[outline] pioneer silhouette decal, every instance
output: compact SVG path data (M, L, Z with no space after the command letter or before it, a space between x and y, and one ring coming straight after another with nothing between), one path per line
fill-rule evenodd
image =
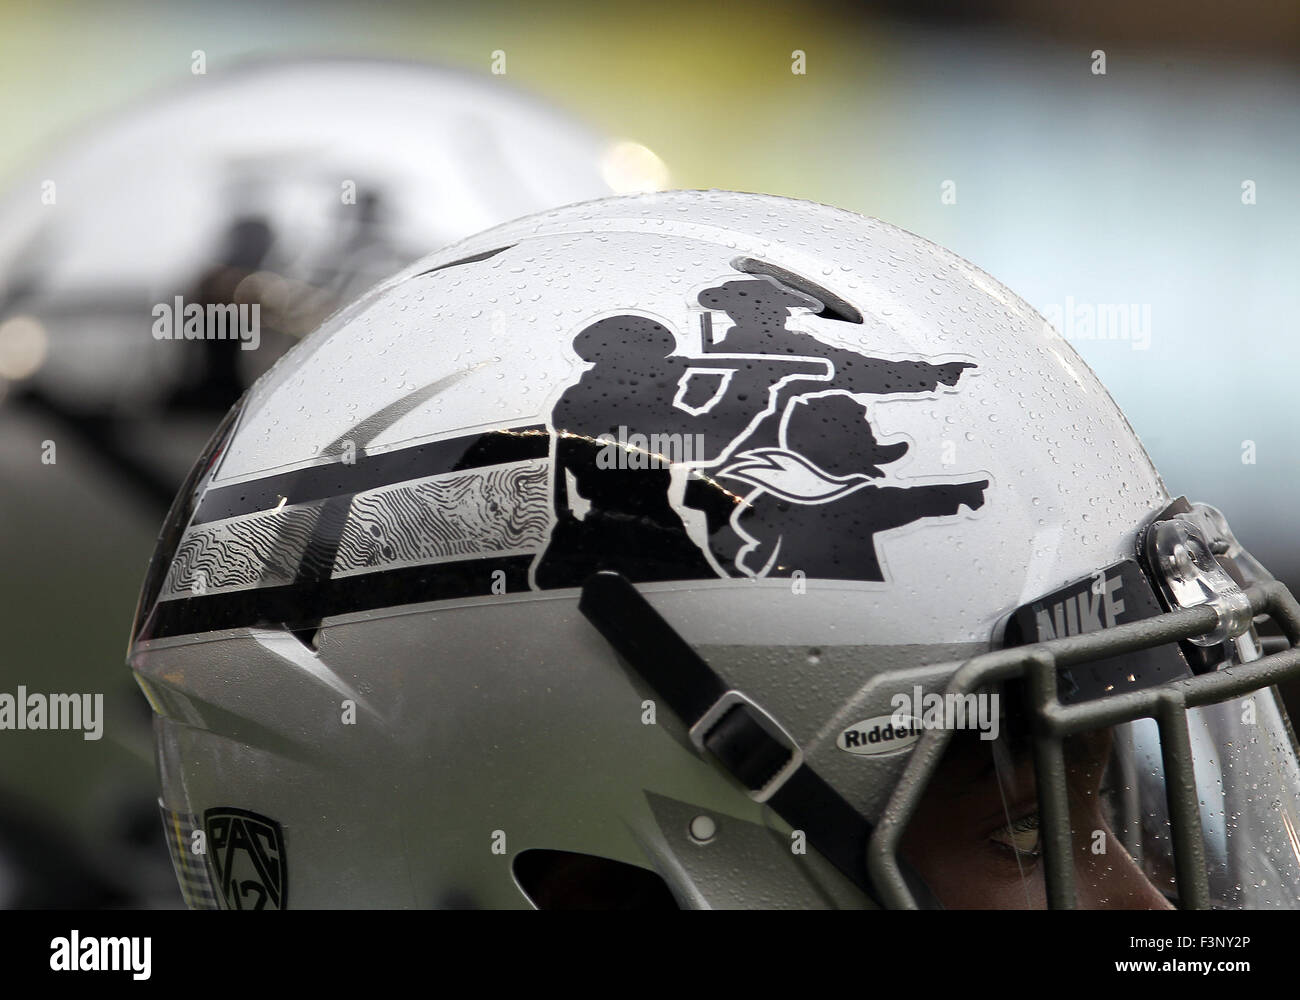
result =
M307 638L330 616L400 604L579 586L596 570L614 570L634 581L781 577L882 581L888 576L877 549L878 534L981 509L990 480L977 474L902 479L890 472L914 444L879 432L870 420L873 401L958 392L976 364L964 358L884 358L829 342L838 324L863 343L864 319L853 306L805 279L762 263L737 261L735 273L685 297L691 318L675 330L665 318L631 312L597 317L577 327L568 345L580 363L573 381L557 387L546 421L483 429L371 454L366 443L419 402L467 374L450 374L358 420L353 460L311 465L207 490L181 536L139 637L169 636L269 622L284 623ZM825 331L825 341L800 327Z
M834 346L790 325L799 310L836 322L855 322L805 290L817 287L801 279L798 290L767 275L745 274L699 292L699 329L679 334L652 317L630 313L599 319L579 330L571 346L588 368L557 399L551 414L555 527L534 569L535 586L547 588L578 586L596 570L615 570L635 581L722 577L778 577L800 572L811 578L884 580L874 538L878 532L983 506L987 478L904 486L879 482L910 447L906 442L881 443L867 417L869 399L956 387L972 361L888 360Z

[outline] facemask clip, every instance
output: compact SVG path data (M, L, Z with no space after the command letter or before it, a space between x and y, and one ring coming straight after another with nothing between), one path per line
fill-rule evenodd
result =
M1145 542L1147 565L1170 610L1208 605L1218 613L1218 623L1211 632L1188 638L1190 644L1208 650L1219 646L1224 654L1223 665L1257 659L1262 653L1248 598L1239 582L1239 573L1230 574L1223 562L1244 551L1228 529L1221 513L1205 504L1194 504L1186 511L1152 524L1146 534ZM1247 576L1242 578L1247 584L1259 581Z

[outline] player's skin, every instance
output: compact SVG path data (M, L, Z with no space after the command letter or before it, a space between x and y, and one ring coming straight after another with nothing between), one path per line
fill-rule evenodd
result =
M1046 887L1034 823L1037 811L1032 760L1026 752L1015 758L1010 775L1003 770L1001 789L990 745L974 739L956 739L907 829L902 852L946 909L1046 909ZM1173 909L1122 845L1105 818L1100 789L1111 742L1108 730L1067 741L1067 769L1077 907L1088 909ZM1105 854L1093 850L1099 842L1105 846Z

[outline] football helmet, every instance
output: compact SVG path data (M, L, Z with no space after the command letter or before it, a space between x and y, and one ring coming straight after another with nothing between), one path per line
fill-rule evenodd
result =
M4 600L12 642L0 674L8 691L59 664L58 683L72 690L102 690L99 653L116 646L158 526L193 460L228 408L273 360L344 302L432 249L527 213L605 194L642 181L626 151L498 77L409 62L356 58L265 59L184 79L68 140L63 151L16 180L0 208L0 415L6 426L0 468L23 486L0 491L0 517L27 530L8 534L3 556L15 571ZM83 854L79 894L42 895L49 878L0 879L0 905L121 905L143 899L180 901L165 857L154 878L144 860L158 853L149 709L127 676L106 692L110 724L104 742L77 754L52 745L49 753L9 755L0 765L0 865L20 873L69 868ZM70 631L53 593L78 593L90 573L101 596ZM54 560L40 546L57 537L68 559ZM64 839L73 844L42 861L33 853ZM225 330L212 330L206 320L237 310ZM19 835L38 818L43 834ZM187 327L191 306L204 321Z
M120 115L15 185L0 211L0 383L17 402L79 428L167 506L190 461L228 407L288 346L375 282L435 248L532 211L611 194L642 179L615 146L496 78L422 64L359 58L258 60L225 72L196 76ZM182 460L169 457L185 440L194 440ZM238 314L212 313L211 306L242 307Z
M1080 358L1025 302L955 254L890 225L818 204L729 192L668 192L585 203L509 223L427 257L333 316L256 384L216 433L170 513L142 595L128 660L155 711L164 816L190 903L224 907L523 907L1294 906L1300 903L1300 778L1292 733L1271 684L1300 670L1297 603L1236 542L1218 510L1170 496L1124 416ZM1268 616L1286 635L1266 652L1255 620Z

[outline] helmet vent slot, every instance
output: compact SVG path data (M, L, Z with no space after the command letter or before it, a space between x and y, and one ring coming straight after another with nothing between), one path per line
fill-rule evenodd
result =
M529 849L518 854L513 860L513 872L517 883L531 902L540 910L658 910L679 908L664 880L651 870L611 859L575 852L544 849Z
M732 266L742 273L765 276L793 291L816 300L823 305L817 314L823 318L859 324L863 323L863 317L860 311L848 302L817 283L769 262L747 257L740 257L732 261Z
M423 272L414 277L418 277L459 266L487 260L512 248L515 244L512 244L492 249L443 264Z

